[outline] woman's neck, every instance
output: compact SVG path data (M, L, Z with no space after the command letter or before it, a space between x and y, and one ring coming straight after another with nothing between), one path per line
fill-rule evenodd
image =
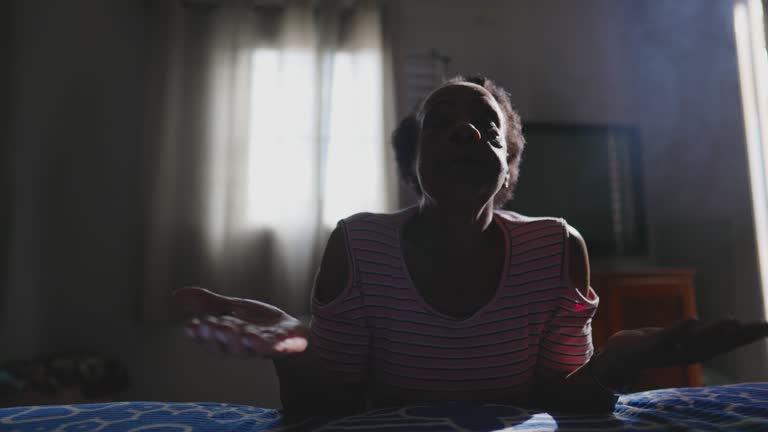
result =
M419 206L416 224L420 233L419 237L427 240L435 246L448 246L452 249L463 248L467 251L473 250L487 242L489 228L493 220L494 211L493 202L491 201L482 206L450 206L442 205L422 199Z

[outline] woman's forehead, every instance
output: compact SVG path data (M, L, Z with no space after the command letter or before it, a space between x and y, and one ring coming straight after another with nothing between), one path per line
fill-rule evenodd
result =
M427 98L424 104L424 109L428 110L438 105L463 105L468 102L475 101L477 102L484 101L489 104L495 109L501 111L495 99L486 89L479 85L472 83L461 82L463 83L454 83L445 85L434 90Z

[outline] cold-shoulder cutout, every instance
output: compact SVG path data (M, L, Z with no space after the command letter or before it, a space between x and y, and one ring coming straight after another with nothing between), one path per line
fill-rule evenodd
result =
M327 305L331 303L341 295L351 283L350 269L351 269L349 254L347 250L345 230L341 222L332 232L326 246L322 260L315 279L315 283L313 289L313 300L319 305Z

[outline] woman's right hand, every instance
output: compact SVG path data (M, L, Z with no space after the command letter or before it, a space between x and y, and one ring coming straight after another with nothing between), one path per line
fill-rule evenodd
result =
M185 287L174 291L174 297L178 303L192 308L205 317L190 320L185 326L185 332L187 336L202 343L212 351L222 352L238 356L255 356L265 358L274 358L306 351L309 332L307 326L278 308L271 305L253 300L223 296L202 288L194 287Z
M644 369L692 364L708 360L717 355L728 352L739 347L768 337L768 321L743 321L735 319L724 319L707 323L693 317L664 328L650 327L620 331L611 336L603 345L601 355L594 356L593 372L601 383L606 383L610 386L620 387Z

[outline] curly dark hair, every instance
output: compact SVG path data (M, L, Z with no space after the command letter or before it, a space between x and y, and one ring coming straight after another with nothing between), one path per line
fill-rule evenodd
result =
M440 87L453 84L464 83L473 83L486 89L497 102L505 117L507 129L506 136L510 180L508 186L503 186L494 199L495 208L500 208L512 199L519 173L519 166L525 144L520 116L513 108L508 93L500 86L493 81L483 76L457 76L445 81ZM421 101L418 108L404 118L392 134L392 143L401 180L418 195L422 196L422 191L417 178L415 164L421 128L421 119L423 119L424 101Z

